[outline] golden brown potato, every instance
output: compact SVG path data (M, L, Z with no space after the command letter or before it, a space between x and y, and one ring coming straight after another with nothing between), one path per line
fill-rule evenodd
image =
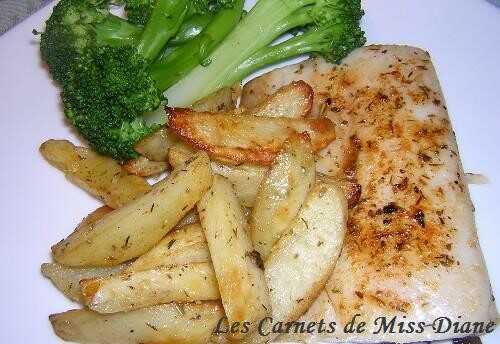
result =
M306 118L272 118L247 115L234 115L226 113L219 113L195 112L189 109L169 108L169 121L170 129L191 146L209 153L212 158L235 165L246 163L262 165L270 165L283 146L285 140L294 133L308 133L313 149L316 153L335 139L335 130L334 125L329 119L323 118L310 119Z
M149 160L159 162L167 162L169 148L179 140L172 134L167 127L163 127L140 141L136 145L134 149ZM212 112L233 110L235 107L241 92L241 85L235 85L234 87L228 88L224 88L205 98L199 101L191 107L197 111L205 111Z
M173 171L171 176L157 183L150 192L120 208L106 215L93 225L83 227L73 233L67 238L52 247L53 254L56 261L64 265L73 266L106 266L115 265L139 256L154 247L194 206L211 185L212 181L212 175L209 158L205 153L197 153L181 167Z
M114 276L84 280L80 283L85 304L92 310L101 313L113 313L127 311L172 302L189 302L209 300L219 300L220 296L214 270L210 262L173 266L160 265L151 269L139 271L127 271Z
M169 166L167 162L162 162L154 161L150 160L144 156L141 156L135 159L129 160L122 166L128 173L143 177L148 177L158 175L168 170L168 166Z
M105 204L115 209L120 207L134 199L147 193L151 188L145 179L135 175L130 174L125 170L114 160L108 157L102 156L94 152L87 148L74 146L71 142L64 140L49 140L40 145L40 152L49 163L64 173L68 179L83 189L95 196L103 200Z
M80 343L97 343L105 344L114 343L127 344L158 343L203 344L207 343L216 324L225 315L222 306L218 301L207 301L201 303L179 304L173 303L160 305L128 312L124 312L103 315L89 310L74 310L52 315L49 318L56 334L63 340Z
M168 148L179 140L173 134L169 132L168 128L160 128L160 129L138 142L134 148L136 151L147 158L152 161L163 162L167 161L168 155Z
M314 92L311 87L303 81L296 81L279 89L279 90L263 102L245 112L246 114L255 116L268 117L277 117L298 118L308 116L312 108Z
M223 176L229 180L232 183L237 196L241 204L246 207L252 207L255 201L258 189L258 187L266 174L267 168L265 167L247 164L244 164L236 166L228 165L215 161L211 161L211 166L213 173ZM185 144L180 142L179 143L171 147L169 154L169 162L173 167L178 166L188 159L193 153L195 151Z
M249 237L246 232L246 220L230 183L223 177L215 175L212 187L203 197L198 204L198 211L210 252L219 287L221 298L229 323L240 322L248 322L254 325L268 314L270 307L268 292L265 283L260 256L253 248ZM245 334L237 333L234 337L241 338Z
M254 247L265 261L272 247L278 240L298 213L309 191L315 180L315 163L311 145L308 137L304 135L292 135L285 144L283 150L276 158L259 188L253 210L250 217L250 233Z

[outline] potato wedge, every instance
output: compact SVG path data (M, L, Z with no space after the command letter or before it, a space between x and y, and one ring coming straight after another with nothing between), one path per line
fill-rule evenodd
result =
M84 296L84 302L89 308L100 313L113 313L121 311L127 311L168 302L189 302L201 300L215 300L220 299L218 288L210 258L207 244L200 224L193 224L168 233L154 248L134 261L131 265L120 274L101 278L90 278L81 282L81 289Z
M200 303L182 304L170 303L129 312L126 312L104 315L88 310L74 310L52 315L49 318L56 334L64 340L78 343L125 344L158 343L204 344L208 342L212 332L220 318L224 316L222 305L214 300Z
M282 148L284 142L291 134L305 132L310 136L313 149L316 152L327 146L335 137L335 130L334 125L329 119L323 118L310 119L306 118L270 118L247 115L233 115L225 113L219 113L195 112L189 109L169 108L169 121L170 129L174 132L184 141L193 147L208 152L213 159L236 165L247 163L267 166L271 164L276 156Z
M178 141L177 137L170 132L165 126L164 128L161 128L150 135L146 137L137 143L134 148L136 151L147 158L152 161L163 162L167 161L168 155L168 151L171 145L172 145Z
M361 186L354 178L338 177L333 177L318 173L317 176L318 180L324 181L324 182L336 184L342 191L347 199L348 207L350 209L354 208L359 202L361 195L362 190Z
M126 171L131 174L143 177L148 177L158 175L166 171L169 166L167 162L163 162L153 161L143 156L138 157L138 158L127 161L123 166Z
M156 246L146 253L135 260L125 272L135 272L142 271L162 266L171 266L210 262L210 256L204 234L200 224L196 223L172 231L165 236Z
M341 250L346 229L347 217L347 202L341 190L336 185L322 182L318 182L312 188L304 204L289 230L278 242L273 248L269 257L265 262L265 271L266 281L269 288L272 306L272 316L275 321L293 321L299 318L309 307L321 291L331 274Z
M272 246L276 243L298 213L310 189L315 181L315 163L311 145L308 136L296 134L291 136L285 143L283 150L276 158L259 188L254 206L250 218L250 233L254 247L260 254L265 261L271 250Z
M241 204L246 207L253 207L258 189L258 186L264 178L267 171L267 167L245 164L236 166L228 165L216 161L212 161L211 166L213 173L223 176L229 180L232 183L237 196ZM190 147L180 141L179 143L171 147L169 154L169 162L174 167L180 165L192 155L194 151Z
M278 117L297 118L306 117L311 111L313 102L314 93L310 85L303 81L295 81L287 85L282 87L262 103L253 108L249 109L245 114L262 117Z
M40 152L49 163L64 173L68 179L91 194L103 200L105 204L115 209L120 207L134 199L150 191L151 187L146 180L135 175L130 174L125 170L114 160L108 157L105 157L93 152L87 148L74 146L71 142L64 140L49 140L40 145Z
M197 151L188 145L182 142L179 142L170 148L169 154L168 161L172 168L175 168L181 165L193 155ZM210 163L213 165L213 162Z
M112 276L117 274L126 268L130 264L126 263L117 266L107 267L83 268L76 268L68 267L55 263L44 263L41 267L41 272L43 276L51 280L55 287L71 300L82 303L84 302L80 286L80 281L86 279L100 278Z
M220 296L214 270L211 263L196 263L180 266L159 266L152 269L135 272L125 272L112 277L83 280L80 284L85 304L92 310L102 313L113 313L132 310L172 302L191 302L203 300L219 300Z
M189 212L176 224L174 228L178 229L191 224L199 223L199 218L196 209L194 209Z
M171 176L157 183L150 192L120 208L108 214L92 226L85 226L51 248L56 261L64 265L73 266L106 266L115 265L139 256L154 247L194 206L211 185L212 181L212 175L209 158L205 153L197 153L181 167L173 171Z
M214 112L230 110L234 109L236 105L235 100L233 97L234 90L229 87L225 87L206 97L198 101L191 106L194 110L199 111L203 111Z
M260 256L253 248L249 237L246 232L246 220L231 185L225 178L215 175L212 187L203 197L198 204L198 211L210 252L219 287L221 297L228 320L231 324L237 322L242 323L246 321L254 325L268 314L270 310L270 303L267 289L265 283ZM237 333L234 338L241 338L245 334Z

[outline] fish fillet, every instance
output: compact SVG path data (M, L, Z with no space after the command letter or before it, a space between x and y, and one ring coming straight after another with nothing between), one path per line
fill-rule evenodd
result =
M353 341L358 342L411 342L463 337L469 334L452 333L435 333L431 326L426 326L422 333L374 333L379 327L373 323L382 315L389 320L396 315L398 321L432 323L437 317L446 316L455 321L496 322L498 317L485 264L478 241L474 218L474 209L465 182L455 138L437 76L427 52L412 46L365 46L353 52L338 66L329 64L320 59L310 59L302 63L273 71L249 82L243 90L242 106L253 107L282 86L302 79L311 85L315 93L312 116L324 116L336 123L337 139L321 152L317 164L317 171L328 175L353 179L361 186L361 196L357 205L349 211L348 229L342 253L324 291L300 321L335 321L337 330L334 334L284 335L280 341L319 342ZM343 326L357 314L361 315L356 319L367 323L365 333L344 333Z

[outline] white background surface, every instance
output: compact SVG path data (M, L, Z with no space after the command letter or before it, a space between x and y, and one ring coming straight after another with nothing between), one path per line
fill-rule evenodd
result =
M59 103L58 91L41 65L38 52L38 44L31 34L32 28L43 29L43 22L51 10L46 8L0 37L0 229L0 325L0 343L57 343L47 319L48 314L74 307L39 272L40 263L50 260L49 248L72 230L80 219L96 207L98 202L65 180L62 174L48 165L38 153L39 144L48 138L68 138L76 141L75 136L65 124ZM419 1L369 0L364 3L365 12L364 25L370 43L392 43L414 45L428 50L437 69L457 137L465 171L482 173L491 180L488 185L470 187L475 206L479 236L496 296L500 296L499 236L500 202L500 9L483 0L423 0ZM482 339L485 344L500 344L500 330Z

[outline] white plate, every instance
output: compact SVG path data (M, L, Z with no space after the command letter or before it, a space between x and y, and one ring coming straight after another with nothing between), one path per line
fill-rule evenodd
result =
M0 295L1 343L56 343L46 315L73 307L49 282L40 276L39 265L50 259L48 247L69 233L78 221L97 206L98 202L67 182L62 175L43 160L38 152L39 143L50 138L66 138L77 141L73 132L65 125L59 104L58 91L40 64L37 40L31 35L32 28L43 29L43 23L51 8L45 8L0 37L0 143L1 157L0 256L1 272ZM416 1L371 0L364 3L365 12L364 25L370 43L393 43L415 45L429 50L438 73L456 133L465 170L485 174L489 179L491 184L470 187L475 206L480 240L496 295L500 293L500 274L498 240L500 179L500 9L485 1L427 0ZM500 343L500 330L482 339L485 344Z

